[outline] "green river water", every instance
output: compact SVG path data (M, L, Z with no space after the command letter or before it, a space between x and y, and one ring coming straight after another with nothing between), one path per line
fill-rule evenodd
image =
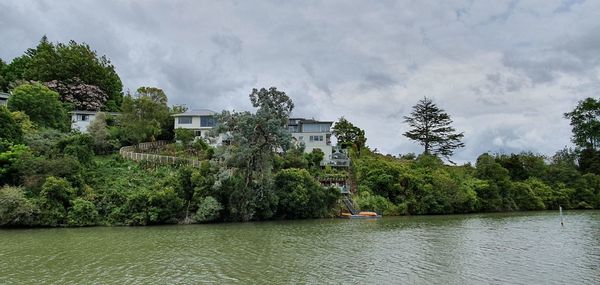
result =
M49 229L0 229L0 284L203 284L207 283L230 284L434 284L600 284L600 211L564 211L565 226L561 227L558 211L441 216L388 217L378 220L344 220L338 219L176 226L67 228Z

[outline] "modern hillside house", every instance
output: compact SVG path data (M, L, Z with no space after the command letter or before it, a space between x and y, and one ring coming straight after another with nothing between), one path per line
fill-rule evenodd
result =
M89 125L93 120L98 112L99 111L87 111L78 110L70 112L71 116L71 130L78 131L83 133L87 133L87 129ZM115 112L104 112L108 115L116 116L120 114Z
M320 149L324 154L323 166L327 165L345 167L349 166L349 161L345 152L333 148L331 144L331 127L334 122L328 121L318 121L313 119L297 118L290 118L287 126L296 144L304 144L306 153L310 153L315 149ZM224 138L222 135L215 139L209 136L209 131L216 126L216 112L206 109L194 109L183 113L172 115L175 118L174 127L176 129L180 128L192 130L196 138L202 138L212 146L220 145Z
M10 94L2 92L0 92L0 106L2 105L6 106L7 104L8 99L10 95Z
M294 142L298 144L304 144L306 153L310 153L315 149L320 149L325 155L323 160L328 161L331 157L333 149L331 143L331 132L330 130L333 122L327 121L318 121L313 119L297 118L290 118L288 121L288 130L291 132Z
M197 139L198 138L208 139L208 132L216 125L216 121L215 116L217 113L213 111L206 109L193 109L187 111L183 113L172 115L175 118L174 127L176 129L180 128L192 130Z

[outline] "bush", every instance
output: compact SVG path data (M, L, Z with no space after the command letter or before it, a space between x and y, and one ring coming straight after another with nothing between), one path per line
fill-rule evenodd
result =
M25 197L24 191L20 188L14 187L6 187L0 188L0 226L31 226L36 225L39 213L39 209L36 204L35 204Z
M195 219L196 222L208 222L216 220L220 215L221 210L223 210L223 206L214 198L209 196L202 199L200 203L196 212Z
M96 224L98 220L98 212L95 206L92 202L79 198L77 198L71 201L71 207L69 210L67 219L69 226L91 226Z
M50 176L47 178L42 187L40 194L41 224L48 226L56 226L66 224L67 210L70 205L70 200L75 196L75 191L67 181L63 179Z
M0 152L0 185L4 184L15 185L19 184L23 174L22 171L22 162L27 159L31 157L31 153L28 147L23 145L16 145L8 144L8 148L6 151Z
M76 158L81 163L85 165L89 165L92 161L94 154L94 139L90 135L86 134L75 134L61 140L57 143L57 147L63 154L72 156Z
M356 196L355 199L359 209L363 211L374 211L380 214L389 214L389 210L395 210L394 205L388 200L384 197L378 195L374 195L365 190L360 191L359 195Z
M183 206L183 200L178 196L176 191L171 187L167 187L160 190L148 191L148 197L149 207L148 212L149 222L153 224L168 223L176 223L179 216L181 215Z
M175 139L183 144L183 146L188 146L189 144L194 138L195 137L193 131L188 129L178 128L176 129L175 130Z
M23 131L20 124L16 121L8 109L4 106L0 106L0 140L6 140L10 142L17 142L15 143L21 142L23 135Z
M279 201L275 215L284 218L313 218L326 216L335 206L341 194L336 188L323 188L310 174L307 170L291 168L279 171L274 178L274 188Z

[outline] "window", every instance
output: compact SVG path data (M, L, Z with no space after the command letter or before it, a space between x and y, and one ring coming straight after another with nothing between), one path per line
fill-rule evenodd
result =
M195 129L194 134L196 137L201 137L202 135L202 134L201 130L196 130Z
M213 116L202 116L200 122L200 126L203 127L214 127L215 125L215 120Z
M314 141L323 141L323 136L310 136L309 139L311 142Z
M89 119L89 115L85 114L81 114L80 116L79 114L79 120L82 121L88 121Z
M192 117L187 116L185 117L178 117L178 124L191 124L192 122Z
M303 132L311 132L315 133L325 132L329 132L330 128L330 124L328 123L315 123L313 124L304 124L303 127Z

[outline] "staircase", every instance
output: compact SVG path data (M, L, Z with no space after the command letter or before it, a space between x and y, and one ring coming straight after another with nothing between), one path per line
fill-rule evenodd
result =
M349 195L345 194L344 196L343 194L342 200L345 205L350 213L353 215L357 214L358 212L354 207L353 202L350 197Z

